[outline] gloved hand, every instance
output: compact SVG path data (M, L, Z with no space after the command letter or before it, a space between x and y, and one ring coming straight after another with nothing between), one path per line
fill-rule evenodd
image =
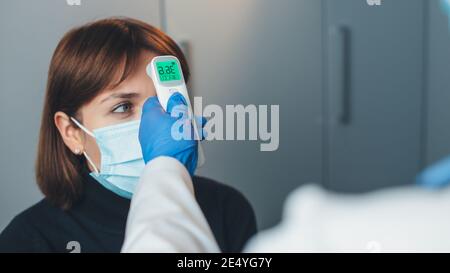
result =
M194 132L192 123L188 116L188 111L187 104L184 98L180 93L176 92L169 99L166 113L162 108L156 96L148 98L143 107L140 127L139 132L139 139L141 146L143 156L145 163L159 156L167 156L172 157L180 161L187 169L192 177L197 166L198 156L198 141L194 137ZM186 128L191 130L184 132L171 132L175 123L180 124L180 122L187 124ZM186 133L192 136L184 139L180 139L173 136L177 133ZM203 117L200 122L202 129L206 121ZM175 125L177 129L185 127Z
M439 1L441 2L442 10L443 8L444 12L449 13L450 11L450 0L443 0Z
M442 0L440 1L441 3L441 8L446 15L449 16L450 16L450 0ZM450 23L450 17L449 19L449 25Z
M437 189L450 185L450 156L439 161L428 167L423 171L416 177L416 183L421 186L428 188L433 188Z

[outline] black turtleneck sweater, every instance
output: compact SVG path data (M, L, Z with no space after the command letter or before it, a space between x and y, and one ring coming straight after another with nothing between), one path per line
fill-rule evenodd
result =
M127 217L130 205L130 200L123 198L108 190L88 175L85 175L85 189L83 197L70 209L65 211L50 204L48 200L44 199L15 217L0 235L0 252L71 252L75 249L84 252L119 252L123 243ZM240 252L248 239L256 233L256 223L254 213L249 203L242 194L230 187L208 179L194 176L193 182L196 198L203 212L220 247L223 252Z

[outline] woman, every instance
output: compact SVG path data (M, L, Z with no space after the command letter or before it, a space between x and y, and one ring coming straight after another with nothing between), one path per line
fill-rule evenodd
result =
M143 22L125 18L110 18L85 25L70 31L62 39L55 50L50 66L40 136L36 167L37 182L45 198L13 219L0 236L0 252L70 252L74 247L83 252L119 252L123 242L127 215L134 186L138 178L137 174L143 167L142 155L134 153L137 139L133 137L138 127L142 106L147 98L156 94L152 80L146 74L146 66L153 57L159 55L174 55L180 60L185 79L189 80L189 70L182 52L172 39L157 29ZM247 200L236 190L205 178L193 177L196 198L223 252L240 252L245 242L257 231L253 210ZM116 151L117 157L110 154L111 149Z

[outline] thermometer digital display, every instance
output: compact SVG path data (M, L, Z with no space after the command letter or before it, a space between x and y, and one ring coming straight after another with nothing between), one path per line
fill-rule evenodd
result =
M177 62L175 61L158 61L160 62L156 62L156 66L160 82L164 82L176 80L181 80L180 71L180 69Z

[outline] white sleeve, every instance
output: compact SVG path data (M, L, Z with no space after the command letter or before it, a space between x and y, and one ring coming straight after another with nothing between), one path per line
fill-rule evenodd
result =
M191 252L220 252L219 248L210 228L195 198L191 177L186 169L178 160L168 157L158 157L147 164L142 174L133 196L127 222L125 240L121 252L174 252L178 253Z

